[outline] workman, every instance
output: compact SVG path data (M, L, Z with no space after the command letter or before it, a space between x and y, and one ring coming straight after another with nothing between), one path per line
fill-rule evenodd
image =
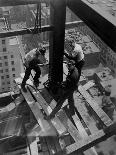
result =
M74 49L71 54L68 54L66 50L65 50L64 54L69 60L73 60L75 62L75 66L78 70L80 76L81 76L81 72L84 65L85 64L84 55L82 48L79 44L75 43L72 39L71 43L72 41L72 47L73 45Z
M44 118L48 120L54 118L56 113L59 111L63 104L66 98L67 99L68 97L69 109L71 114L73 115L75 113L75 109L73 95L74 91L78 88L79 77L80 78L77 68L71 63L69 63L68 66L68 74L66 80L65 82L64 80L64 83L63 88L65 92L58 101L56 106L49 116L45 116Z
M31 50L30 52L25 55L24 62L24 63L25 68L26 66L25 75L22 82L21 87L22 88L24 92L28 92L27 91L25 87L27 79L28 80L31 73L31 70L34 70L35 71L35 75L33 79L34 81L34 85L37 86L39 85L39 80L41 73L41 71L40 66L41 66L45 65L41 59L42 56L39 50L39 49L36 48L36 49Z

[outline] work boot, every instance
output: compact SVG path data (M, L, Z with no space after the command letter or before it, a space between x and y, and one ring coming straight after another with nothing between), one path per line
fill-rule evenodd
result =
M24 84L21 84L22 91L23 90L26 94L27 90L28 89L26 89Z

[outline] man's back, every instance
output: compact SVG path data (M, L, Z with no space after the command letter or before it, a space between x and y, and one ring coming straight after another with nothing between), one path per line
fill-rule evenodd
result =
M29 67L31 61L32 62L34 60L36 53L37 49L34 49L30 51L25 55L24 61L24 65L27 67Z

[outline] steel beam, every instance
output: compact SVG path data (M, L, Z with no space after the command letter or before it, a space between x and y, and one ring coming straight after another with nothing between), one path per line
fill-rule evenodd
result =
M23 35L26 34L30 34L34 33L34 34L38 33L39 30L36 28L35 30L34 27L32 27L28 29L24 28L26 29L13 30L2 32L0 32L0 38L8 37L13 36ZM41 27L41 32L50 31L54 30L53 29L53 26L47 25Z
M39 0L0 0L0 7L11 6L22 5L35 4L39 3L41 1ZM42 3L49 3L49 0L41 0Z
M50 19L51 25L55 26L53 31L50 35L50 50L49 61L50 65L49 72L49 78L52 82L53 83L61 82L63 79L63 58L64 46L65 30L65 26L66 10L66 4L65 0L51 0L50 11L50 15L51 15Z
M3 38L8 37L21 35L30 34L33 32L36 34L37 33L38 33L37 27L35 30L34 27L30 27L32 28L26 29L27 28L16 30L12 30L8 31L0 32L0 38ZM79 25L84 25L84 22L80 21L75 21L77 22L69 22L65 24L65 28L68 29L76 27ZM46 26L42 26L41 29L42 32L49 31L53 31L54 27L55 26L50 25L52 26L48 25L44 25Z
M86 0L67 0L67 6L80 18L97 34L106 44L112 48L112 50L116 51L116 38L115 40L116 34L116 21L115 17L114 17L104 10L103 10L96 4L91 4Z

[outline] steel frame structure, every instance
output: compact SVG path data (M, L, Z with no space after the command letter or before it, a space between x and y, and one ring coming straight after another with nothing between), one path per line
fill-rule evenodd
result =
M116 38L115 40L116 32L116 21L115 17L111 15L106 11L102 10L103 9L98 6L93 4L91 4L86 0L67 0L67 6L79 17L97 34L110 48L116 52Z
M43 26L42 28L42 32L48 31L52 31L50 35L50 69L49 67L50 80L54 82L61 82L63 78L63 55L64 47L65 27L66 7L67 6L77 15L97 34L99 35L101 39L105 42L115 51L116 51L116 42L115 38L116 34L116 23L111 21L103 16L89 5L86 1L87 0L50 0L51 8L51 22L50 26ZM40 0L0 0L0 6L10 6L21 5L32 4L36 4L40 2ZM98 143L114 134L116 134L116 124L115 124L106 130L105 129L106 136L103 138L95 140L97 141L92 142L86 146L83 147L82 150L88 149ZM8 32L2 32L0 33L0 37L7 37L15 35L21 35L29 33L32 33L27 29L22 29L24 30L19 30ZM49 2L46 0L42 0L42 2ZM32 32L35 28L31 28Z

